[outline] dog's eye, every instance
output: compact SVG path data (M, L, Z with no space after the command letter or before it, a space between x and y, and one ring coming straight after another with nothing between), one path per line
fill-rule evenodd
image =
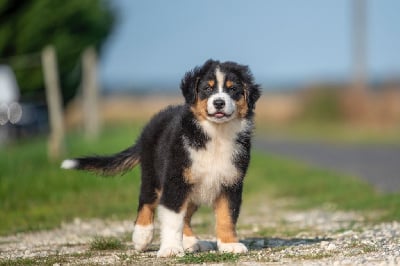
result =
M230 90L234 92L235 91L237 90L237 87L233 86L229 88L231 89Z
M206 87L202 90L210 92L214 89L212 87L208 86Z

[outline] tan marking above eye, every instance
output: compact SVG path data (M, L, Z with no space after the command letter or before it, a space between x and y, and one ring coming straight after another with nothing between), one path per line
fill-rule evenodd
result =
M210 80L209 79L208 84L210 87L214 87L215 83L215 81L214 80Z
M234 83L232 81L228 80L227 80L225 84L227 88L231 88L232 87Z

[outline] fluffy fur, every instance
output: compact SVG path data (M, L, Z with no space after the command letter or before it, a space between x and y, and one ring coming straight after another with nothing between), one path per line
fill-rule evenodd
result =
M161 226L161 246L157 256L163 257L179 255L186 251L206 250L213 246L206 242L197 240L193 232L189 221L201 203L213 206L216 217L217 246L220 251L240 253L248 251L246 247L238 241L235 228L241 204L243 180L249 164L251 140L255 104L260 95L259 86L255 83L248 67L232 62L222 62L210 60L186 73L181 83L181 90L185 100L184 104L177 106L171 106L154 116L144 129L137 141L133 146L115 155L100 157L88 157L64 160L61 168L93 171L105 175L112 175L130 170L140 162L142 173L138 211L133 238L136 250L145 250L152 239L153 234L155 209L158 207Z

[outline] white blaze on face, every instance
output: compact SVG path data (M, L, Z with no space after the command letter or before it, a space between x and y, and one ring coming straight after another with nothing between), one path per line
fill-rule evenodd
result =
M233 115L236 110L236 106L234 102L231 97L227 93L223 91L226 74L221 71L219 67L217 67L215 73L217 83L216 85L217 89L217 93L214 94L208 99L207 104L208 119L213 122L221 123L226 122L232 119ZM215 107L214 102L216 100L222 100L225 104L223 108L219 110Z
M219 68L220 67L216 68L215 76L216 76L217 83L218 93L222 93L223 91L224 82L225 78L225 73L221 72Z

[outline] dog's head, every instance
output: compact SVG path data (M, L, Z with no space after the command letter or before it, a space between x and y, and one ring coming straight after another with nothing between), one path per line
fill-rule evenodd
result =
M225 62L221 63L218 61L208 60L201 67L197 67L186 73L181 83L181 89L185 99L186 103L190 105L193 112L199 120L208 120L217 123L223 123L231 120L235 118L248 118L252 116L255 108L255 103L260 96L260 86L254 83L253 77L248 67L232 62Z

